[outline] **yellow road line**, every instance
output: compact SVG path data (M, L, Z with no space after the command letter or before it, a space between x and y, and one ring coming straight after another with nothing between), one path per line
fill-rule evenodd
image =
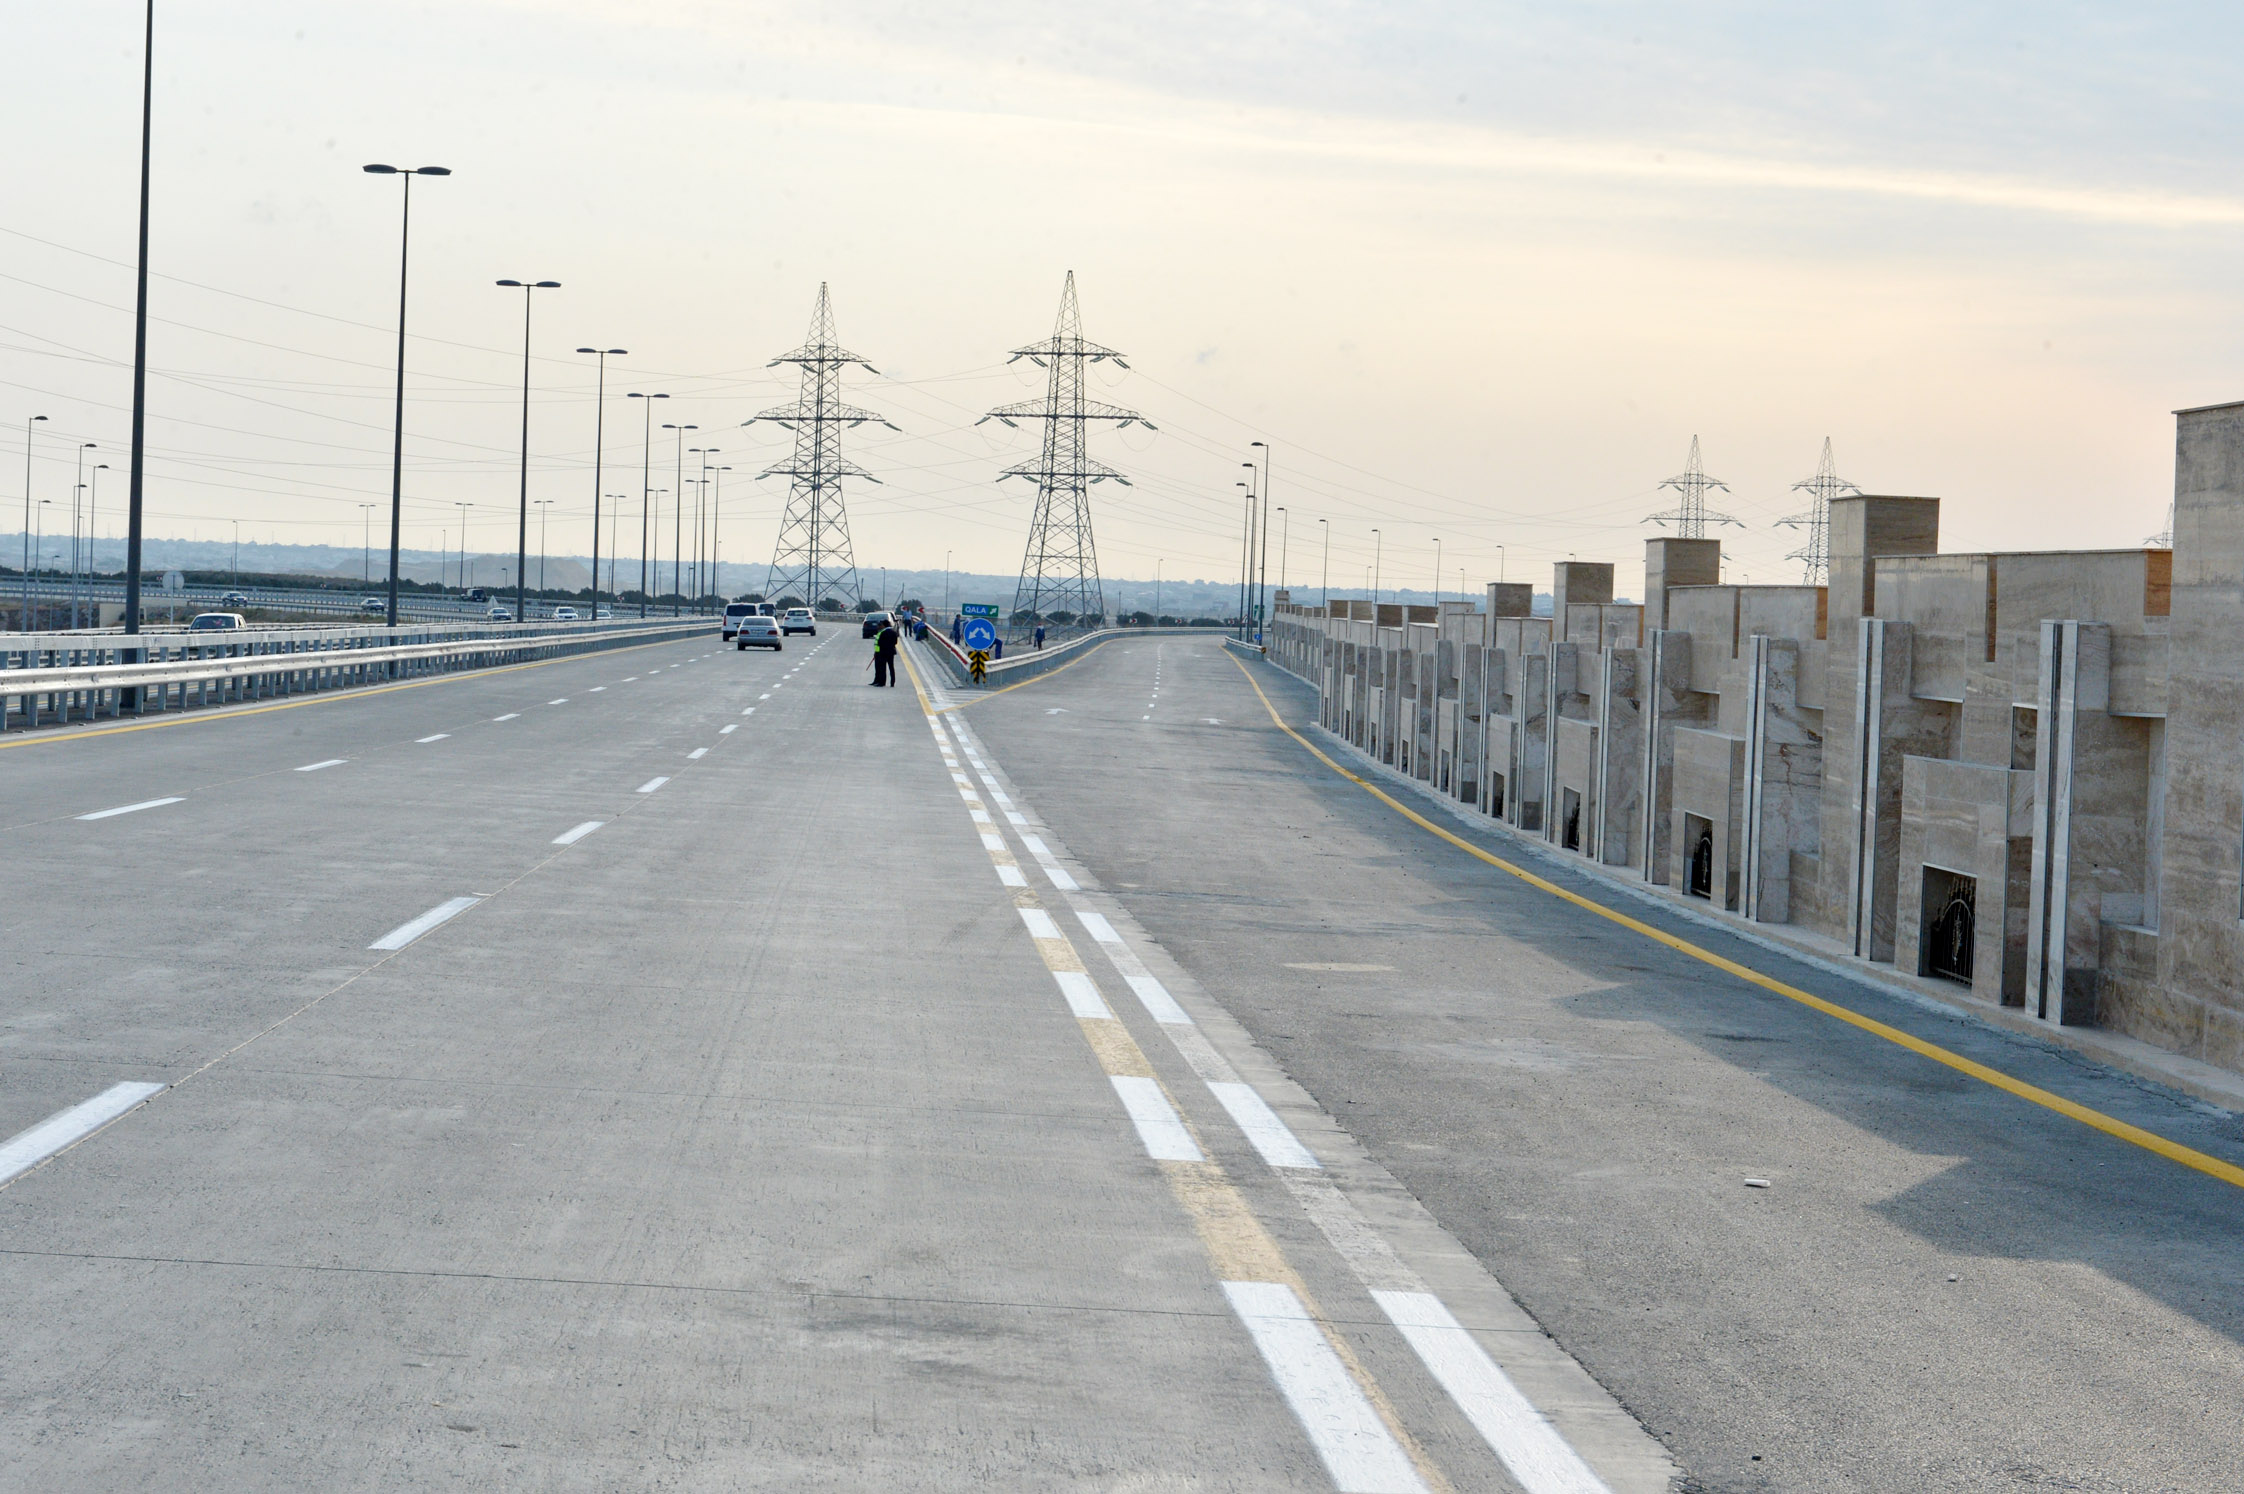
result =
M930 710L930 714L945 714L1002 694L1044 681L1079 664L1113 640L1107 639L1093 644L1079 657L1036 676L1013 684L979 694L970 699L935 710ZM916 689L918 681L914 670Z
M586 657L579 654L509 666L497 666L459 671L432 678L379 686L345 687L300 699L232 710L222 706L189 713L172 713L161 719L86 730L31 734L0 742L0 751L59 742L73 742L111 735L230 720L300 707L333 703L434 685L449 684L541 667ZM608 656L686 640L669 639L603 651ZM286 669L274 669L271 673L286 673ZM0 685L4 685L5 675L0 673Z
M1327 755L1283 719L1242 660L1232 657L1276 725L1325 765L1424 830L1463 851L1547 893L1689 957L1893 1043L1982 1082L2233 1186L2244 1187L2244 1169L2016 1078L1940 1046L1778 980L1549 881L1462 838L1415 811Z

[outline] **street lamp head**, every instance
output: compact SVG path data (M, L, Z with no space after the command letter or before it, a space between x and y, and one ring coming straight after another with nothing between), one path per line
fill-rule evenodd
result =
M600 349L589 347L580 347L575 351L580 354L605 356L610 355L625 355L627 350L616 348Z
M399 168L385 164L368 164L363 167L363 171L370 174L400 174Z
M539 288L560 288L560 282L545 280L547 281L528 282L512 279L502 279L495 282L497 286L506 287L534 289Z
M48 416L40 415L29 417L29 421L38 422L47 422Z
M96 449L97 443L88 441L82 444L82 449Z
M636 392L632 392L627 395L628 398L655 399L666 399L670 397L667 393L655 393L651 394Z
M1267 449L1266 443L1259 441L1254 441L1250 443L1251 447Z
M434 166L425 166L413 170L411 174L430 176L448 176L452 174L449 168Z

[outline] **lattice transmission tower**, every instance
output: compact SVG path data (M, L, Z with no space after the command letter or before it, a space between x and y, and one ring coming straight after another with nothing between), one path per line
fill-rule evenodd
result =
M1694 434L1685 471L1662 482L1659 487L1675 489L1680 494L1677 509L1649 516L1642 522L1676 525L1680 538L1703 538L1708 523L1742 525L1740 521L1726 514L1710 511L1706 506L1705 495L1711 488L1728 492L1727 485L1705 474L1701 460L1699 438Z
M842 486L843 478L878 479L840 454L840 431L873 422L897 430L880 414L841 401L841 371L851 363L878 372L863 358L839 346L826 283L821 283L806 343L766 365L794 364L801 368L801 390L796 403L763 411L742 425L770 422L794 432L793 456L764 470L758 477L788 476L790 487L764 592L774 600L798 590L805 604L815 608L831 598L850 605L862 597L853 555Z
M1806 544L1785 557L1803 562L1803 581L1808 584L1825 584L1828 579L1830 505L1834 499L1848 493L1861 494L1861 488L1837 474L1831 440L1826 436L1818 469L1813 477L1793 484L1793 490L1807 492L1813 499L1809 512L1779 520L1776 527L1804 527L1807 532Z
M1137 412L1084 398L1084 374L1087 364L1106 361L1127 369L1121 354L1083 338L1073 273L1068 271L1053 335L1044 341L1014 350L1009 361L1027 359L1048 373L1044 398L998 407L983 417L1013 427L1025 419L1043 422L1039 457L1005 469L998 481L1018 477L1036 482L1037 495L1008 635L1017 641L1030 635L1038 618L1068 611L1077 626L1091 626L1104 616L1103 594L1096 559L1088 494L1092 484L1107 480L1130 482L1121 472L1088 456L1087 429L1094 420L1155 428Z

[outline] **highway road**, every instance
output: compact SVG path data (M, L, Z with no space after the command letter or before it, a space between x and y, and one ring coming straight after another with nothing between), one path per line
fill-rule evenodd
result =
M1 1486L46 1490L394 1487L1567 1491L2227 1487L2239 1442L2239 1190L1992 1089L1564 904L1430 837L1277 731L1243 670L1212 639L1129 639L1003 694L866 689L866 644L830 633L772 656L695 641L0 743L6 997L0 1009ZM2244 1160L2233 1117L1808 969L1795 981L2193 1146ZM1255 665L1278 710L1306 717L1301 687Z

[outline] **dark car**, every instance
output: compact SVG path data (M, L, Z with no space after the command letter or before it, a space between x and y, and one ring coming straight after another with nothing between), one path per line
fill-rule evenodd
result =
M863 620L861 637L865 639L871 639L877 636L880 630L891 622L891 613L884 611L868 613Z

